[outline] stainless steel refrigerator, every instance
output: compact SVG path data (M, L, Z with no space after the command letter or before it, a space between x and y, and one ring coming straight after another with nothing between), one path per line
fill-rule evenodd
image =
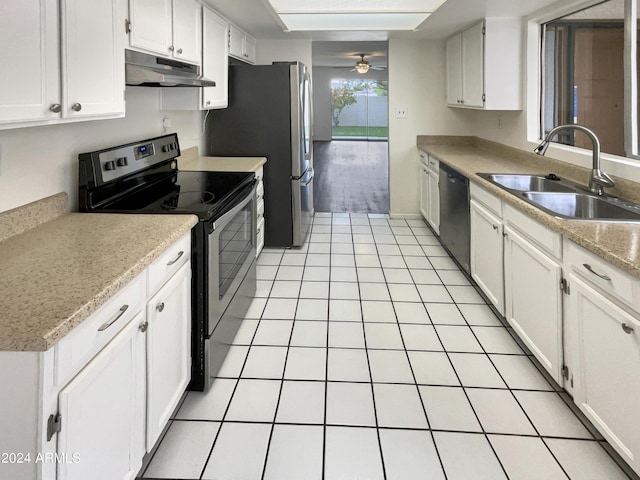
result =
M312 213L313 149L312 129L311 82L310 75L305 65L299 62L276 62L271 65L233 65L229 67L229 106L225 109L211 111L207 118L205 147L207 156L267 156L267 162L264 167L265 237L265 246L282 247L301 246L309 234Z

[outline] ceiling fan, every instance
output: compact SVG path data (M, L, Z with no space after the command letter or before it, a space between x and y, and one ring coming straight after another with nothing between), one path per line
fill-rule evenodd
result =
M360 56L360 60L356 62L355 67L349 71L356 71L362 74L367 73L370 69L375 70L384 70L386 67L381 67L371 66L369 62L363 58L367 55L366 54L357 54Z

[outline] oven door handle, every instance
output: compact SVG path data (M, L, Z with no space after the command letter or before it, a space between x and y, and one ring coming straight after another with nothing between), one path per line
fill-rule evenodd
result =
M226 225L232 218L250 202L254 199L256 192L256 188L255 183L251 190L243 200L242 200L234 207L219 218L212 222L212 230L215 231L216 229Z

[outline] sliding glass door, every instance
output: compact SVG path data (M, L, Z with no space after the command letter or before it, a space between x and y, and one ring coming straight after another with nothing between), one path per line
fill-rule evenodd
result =
M332 139L388 140L388 82L379 80L345 79L331 79L332 135Z

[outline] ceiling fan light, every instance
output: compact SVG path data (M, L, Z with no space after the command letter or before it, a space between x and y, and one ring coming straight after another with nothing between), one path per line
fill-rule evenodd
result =
M358 63L355 68L357 72L362 74L367 73L370 67L371 66L367 63Z

